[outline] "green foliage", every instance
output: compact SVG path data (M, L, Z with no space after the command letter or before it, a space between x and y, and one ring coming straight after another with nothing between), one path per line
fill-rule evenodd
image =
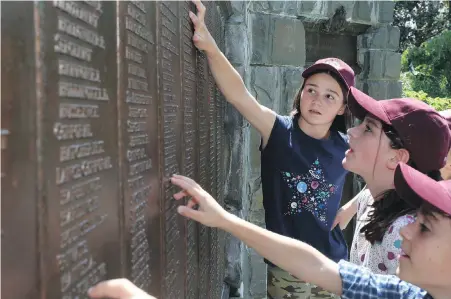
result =
M396 1L394 12L394 20L393 25L399 27L400 31L400 51L402 52L410 47L419 46L425 41L446 29L451 29L451 9L449 0L445 1Z
M404 84L408 84L407 90L419 91L423 91L433 97L451 97L451 30L445 30L445 31L423 43L418 47L413 47L405 51L402 55L401 61L402 65L402 72L410 72L404 75Z
M428 94L423 91L415 92L417 91L408 90L406 90L402 93L404 93L404 97L414 98L425 102L433 107L438 111L447 110L447 109L451 109L451 98L443 98L435 97L435 98L428 96Z

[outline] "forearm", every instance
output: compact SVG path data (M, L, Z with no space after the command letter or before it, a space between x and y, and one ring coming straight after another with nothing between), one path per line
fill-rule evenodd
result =
M335 294L340 295L342 291L341 279L338 270L338 264L332 261L314 248L304 243L269 231L245 221L235 216L231 215L222 228L241 240L250 247L254 248L259 254L293 275L299 279L316 285Z
M341 209L344 210L344 217L342 223L341 221L341 226L344 227L346 227L352 219L357 212L358 206L358 196L356 196L343 206Z
M239 74L235 69L230 63L222 52L217 47L209 53L207 53L207 57L210 68L216 83L222 93L228 102L235 106L245 99L245 97L251 96L246 88L243 80Z

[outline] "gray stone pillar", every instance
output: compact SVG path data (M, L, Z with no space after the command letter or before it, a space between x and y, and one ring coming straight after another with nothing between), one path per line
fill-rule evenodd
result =
M401 54L396 52L399 47L399 41L400 33L398 28L390 25L393 20L393 13L394 3L391 1L381 1L380 3L376 3L377 7L377 11L373 15L378 16L377 22L363 34L358 36L357 42L358 54L358 62L362 69L358 79L358 88L377 99L385 99L389 98L400 97L402 93L401 82L399 82L401 66ZM366 10L363 9L358 11L361 15L354 15L356 21L360 21L365 18L365 14Z
M249 124L238 112L234 107L227 103L225 119L226 139L225 143L227 147L226 151L229 155L229 166L225 169L229 170L226 176L226 187L225 206L228 211L242 218L246 218L249 210L248 189L247 180L249 168L248 158L249 140ZM245 1L230 1L231 13L225 24L225 55L240 74L247 85L249 81L249 31L247 23L247 10ZM229 285L232 296L241 296L243 283L243 262L244 250L242 242L227 233L226 240L226 259L227 257L225 282Z

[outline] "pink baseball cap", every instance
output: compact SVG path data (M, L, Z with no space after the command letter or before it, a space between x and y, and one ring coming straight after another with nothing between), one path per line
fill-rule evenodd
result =
M319 71L324 71L324 70L333 72L341 78L348 88L355 85L355 76L354 72L350 66L340 59L331 57L332 58L327 58L318 60L311 66L304 70L302 74L303 78L306 78L315 73Z
M399 163L395 172L395 189L401 198L417 207L421 206L422 201L428 202L445 213L451 215L451 180L441 181L436 181L433 179L404 163Z

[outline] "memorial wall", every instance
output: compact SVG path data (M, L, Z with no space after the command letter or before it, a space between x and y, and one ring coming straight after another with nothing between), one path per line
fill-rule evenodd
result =
M196 180L223 204L224 190L224 137L223 124L225 103L214 82L205 55L196 50L192 42L193 28L187 12L195 9L191 2L111 1L55 1L51 2L2 2L1 17L1 53L2 199L2 239L1 294L4 299L85 298L87 289L98 281L118 277L126 277L159 298L220 298L223 285L224 265L224 234L217 230L198 225L179 216L176 211L178 203L171 196L179 190L169 183L169 177L175 173L184 174ZM217 3L205 2L208 12L206 23L219 45L223 46L223 17Z

